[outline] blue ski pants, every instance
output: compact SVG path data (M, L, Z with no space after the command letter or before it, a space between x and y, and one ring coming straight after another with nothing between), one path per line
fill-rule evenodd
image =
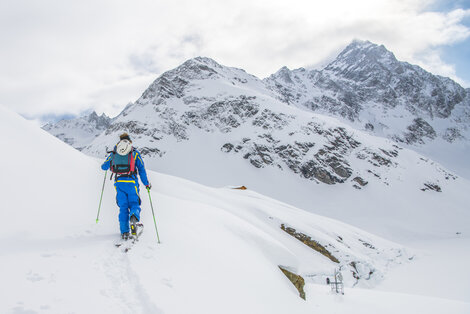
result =
M139 194L139 184L137 179L129 178L118 178L114 185L117 193L116 198L117 204L120 210L119 215L120 229L121 233L129 232L130 228L129 223L130 216L134 215L140 222L140 216L141 208L140 206L141 202Z

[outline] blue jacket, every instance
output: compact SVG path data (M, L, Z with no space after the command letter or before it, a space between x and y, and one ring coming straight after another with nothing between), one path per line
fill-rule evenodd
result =
M134 148L133 147L132 152L135 162L135 167L137 168L138 172L139 175L142 182L145 186L149 185L149 183L146 172L143 160L142 160L140 152ZM110 165L113 153L110 153L103 164L101 165L102 170L106 170L110 169Z

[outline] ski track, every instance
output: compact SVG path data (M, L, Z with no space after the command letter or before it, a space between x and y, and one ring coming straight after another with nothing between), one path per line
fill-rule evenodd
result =
M132 259L134 259L131 251L124 253L121 248L113 248L104 256L102 263L106 276L112 284L112 289L110 293L116 300L118 302L122 304L123 313L127 314L144 313L164 313L152 301L144 286L141 284L138 273L132 268Z

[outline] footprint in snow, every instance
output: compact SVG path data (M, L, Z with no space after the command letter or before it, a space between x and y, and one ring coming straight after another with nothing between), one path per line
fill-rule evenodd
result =
M45 278L41 276L41 275L37 273L33 273L31 270L26 276L27 280L28 280L32 282L36 282L44 280Z

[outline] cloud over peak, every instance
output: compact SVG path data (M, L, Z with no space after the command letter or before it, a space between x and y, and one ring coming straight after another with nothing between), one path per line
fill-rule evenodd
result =
M321 64L335 56L355 38L366 39L385 46L394 53L398 59L418 64L429 71L465 82L457 77L454 66L442 60L440 48L469 39L470 30L462 21L470 16L470 10L456 9L446 12L432 12L425 9L436 1L426 0L359 0L355 1L333 0L320 2L303 0L283 1L260 1L236 0L219 1L201 0L197 1L179 0L168 2L144 0L133 1L115 0L92 1L88 0L72 3L55 0L40 1L0 2L0 38L5 44L0 52L0 102L21 113L36 115L53 112L57 114L78 113L90 107L114 115L130 101L136 100L140 94L159 74L180 64L186 60L199 55L210 57L223 64L242 68L262 78L274 72L284 65L293 68Z

